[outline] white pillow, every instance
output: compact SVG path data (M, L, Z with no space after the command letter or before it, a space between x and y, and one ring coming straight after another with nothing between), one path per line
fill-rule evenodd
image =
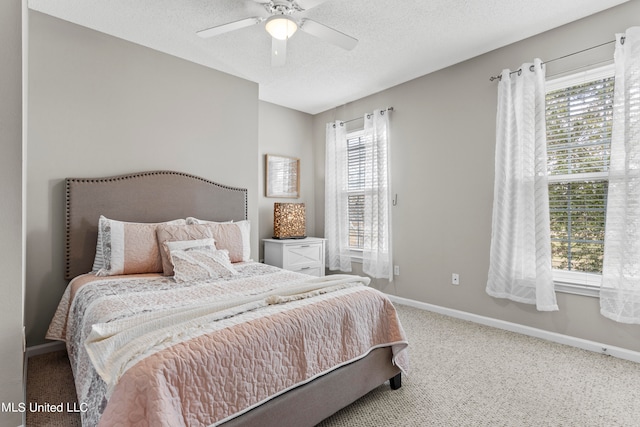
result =
M215 279L232 276L238 273L232 265L230 260L228 251L224 250L216 250L213 239L203 239L198 240L171 242L167 242L171 259L174 266L174 279L178 282L187 282L203 280Z
M207 225L185 224L181 225L169 224L162 224L157 226L156 231L157 239L160 250L163 268L163 275L168 276L173 276L173 266L171 263L167 242L194 240L200 239L213 238L212 231Z

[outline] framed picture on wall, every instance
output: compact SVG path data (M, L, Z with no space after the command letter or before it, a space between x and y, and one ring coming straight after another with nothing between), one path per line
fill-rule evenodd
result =
M299 198L299 192L300 159L285 156L266 154L266 197L289 198Z

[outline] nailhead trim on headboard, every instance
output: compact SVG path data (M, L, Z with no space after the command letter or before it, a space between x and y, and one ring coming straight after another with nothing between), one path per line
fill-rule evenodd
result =
M71 240L70 236L71 228L71 183L105 183L130 180L142 177L169 175L183 177L199 181L216 187L220 189L235 192L240 192L244 193L244 219L248 219L248 190L246 189L224 185L193 175L181 172L161 170L162 171L154 171L140 172L116 176L97 178L67 178L65 181L65 196L66 198L65 209L65 276L67 279L71 278Z

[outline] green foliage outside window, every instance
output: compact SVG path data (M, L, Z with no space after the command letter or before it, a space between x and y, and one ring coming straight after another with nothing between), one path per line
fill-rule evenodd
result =
M552 265L554 269L601 273L603 260L605 219L608 183L607 178L609 162L614 78L610 77L549 92L546 99L550 214L551 221Z

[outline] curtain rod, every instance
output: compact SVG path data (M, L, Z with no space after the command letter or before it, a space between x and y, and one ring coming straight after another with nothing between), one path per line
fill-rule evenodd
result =
M356 120L363 119L363 117L359 117L351 119L347 120L341 121L340 120L341 126L345 124ZM388 107L382 110L381 109L381 114L384 114L384 112L390 112L394 110L394 108L392 107ZM367 116L369 116L373 114L374 113L367 113ZM335 123L334 126L335 128Z
M541 65L544 65L556 61L578 54L597 48L616 42L616 40L612 40L593 46L571 53L552 59L548 61L542 62ZM495 76L491 76L489 80L492 81L497 80L501 80L502 74ZM522 70L520 67L518 70L512 71L508 75L515 74L521 74ZM624 44L625 38L623 35L620 40L621 40L621 44ZM533 65L531 65L529 70L533 71Z

